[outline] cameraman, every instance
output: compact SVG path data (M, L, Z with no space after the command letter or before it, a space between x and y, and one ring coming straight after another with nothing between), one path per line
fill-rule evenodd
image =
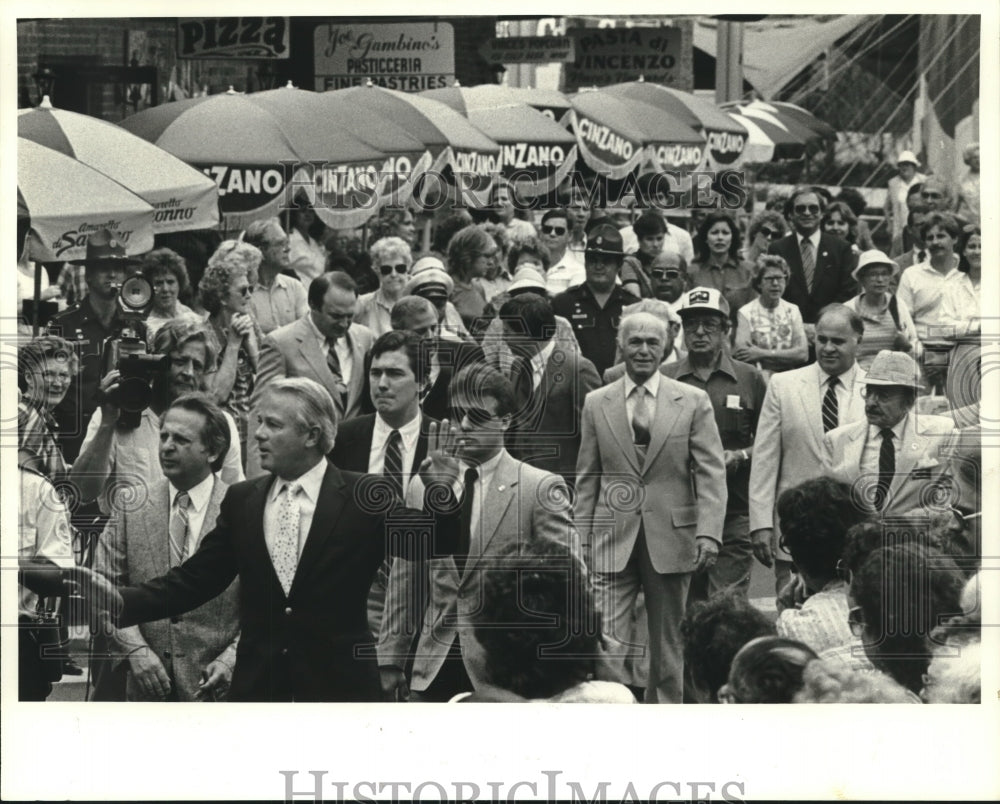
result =
M115 494L125 494L131 505L141 505L145 498L145 489L164 478L158 459L161 414L182 394L206 389L205 376L216 369L217 348L214 336L200 319L186 316L167 321L157 332L151 345L151 353L167 356L166 365L152 376L150 406L142 411L138 427L129 430L118 424L120 410L118 402L120 375L116 368L109 371L100 382L101 404L92 417L79 456L69 476L77 485L81 498L88 501L100 497L101 512L111 513ZM221 471L221 480L229 485L244 480L237 428L231 416L225 413L231 437ZM127 490L126 486L143 485L143 490Z
M63 338L76 348L80 363L80 371L63 399L54 409L53 416L58 426L60 443L66 461L72 463L79 452L88 421L98 405L96 394L102 373L104 345L108 338L118 333L123 325L122 312L118 302L119 289L125 280L127 271L139 261L127 256L123 242L109 229L101 229L88 237L85 259L71 262L84 265L87 293L80 302L54 316L49 322L48 331ZM141 322L136 326L141 336L145 338L145 329Z

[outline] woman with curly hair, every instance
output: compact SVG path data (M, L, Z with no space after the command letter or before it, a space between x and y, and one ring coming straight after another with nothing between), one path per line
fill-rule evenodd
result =
M754 265L751 283L759 297L737 310L737 323L733 355L736 359L756 365L767 378L776 371L783 371L804 365L808 360L808 345L802 317L798 306L782 298L791 271L784 258L778 255L761 254Z
M79 373L79 361L73 346L62 338L50 334L34 338L18 350L18 371L19 387L22 393L18 405L18 448L25 453L23 459L29 459L27 466L45 475L53 484L63 479L69 471L55 436L57 426L51 412L64 398L74 378Z
M148 338L152 339L158 329L167 321L180 315L194 313L191 309L179 301L180 296L187 293L189 286L189 280L184 259L170 248L158 248L142 256L141 267L142 276L151 284L153 291L152 308L145 322Z
M210 259L199 287L200 300L208 314L208 323L215 335L219 351L219 362L211 387L216 402L225 410L231 413L236 421L240 437L241 454L245 465L250 409L250 400L259 358L259 343L263 336L251 313L250 300L257 277L257 271L263 255L256 247L240 241L229 240L222 243Z
M752 264L756 262L759 256L767 253L769 245L785 236L788 226L782 214L776 210L766 210L753 217L747 232L747 243L744 253L745 259Z
M392 307L403 294L403 290L408 282L413 261L409 245L400 237L384 237L374 242L369 252L372 267L379 277L379 289L360 295L354 321L368 327L378 337L392 329L390 318Z
M689 268L689 287L708 287L718 289L729 303L733 316L739 309L752 300L754 293L751 283L751 268L739 258L741 236L737 223L728 212L714 211L705 216L694 238L695 260Z
M529 542L509 545L490 560L488 569L483 570L482 595L473 617L470 638L463 632L466 663L475 693L458 695L453 701L487 702L635 703L633 696L623 684L595 680L602 651L600 619L585 565L566 545L544 536Z
M792 703L802 686L805 667L818 657L814 651L803 643L779 636L761 636L746 643L737 653L732 662L727 682L720 688L718 694L719 702L725 704L744 703Z

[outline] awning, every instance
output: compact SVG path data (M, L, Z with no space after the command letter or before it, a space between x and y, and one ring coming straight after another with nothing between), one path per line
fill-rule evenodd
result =
M766 99L773 97L804 68L841 38L871 18L870 15L845 15L823 22L808 16L798 19L768 19L755 23L746 23L744 27L744 50L743 67L745 79ZM716 20L700 18L695 21L693 41L695 47L715 58L717 42Z

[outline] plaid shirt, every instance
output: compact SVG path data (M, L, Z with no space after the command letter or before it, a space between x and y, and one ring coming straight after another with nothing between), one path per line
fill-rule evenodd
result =
M85 278L86 267L82 265L77 265L66 263L58 276L58 282L63 297L66 301L68 307L78 304L89 293Z
M18 406L18 448L30 452L37 460L32 463L32 467L47 477L51 482L55 483L65 478L68 472L61 450L52 434L57 425L50 415L22 400Z

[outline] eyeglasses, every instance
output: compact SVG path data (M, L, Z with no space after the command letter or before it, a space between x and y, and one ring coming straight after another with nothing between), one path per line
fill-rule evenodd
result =
M723 322L717 317L709 318L689 318L684 321L685 329L692 332L697 331L699 328L710 334L720 332L723 327Z
M50 383L58 381L60 382L67 383L72 379L72 375L68 372L42 371L41 376L45 382Z
M939 199L943 197L942 193L934 191L920 191L921 198L928 199Z
M398 264L394 265L380 265L379 269L382 276L388 276L395 270L396 274L405 275L409 273L409 266L406 264Z
M472 427L481 427L488 423L494 419L494 414L482 407L464 407L455 405L450 407L449 411L452 422L459 426L467 417Z
M817 204L802 204L793 206L793 211L798 214L815 214L820 212L820 206Z
M252 295L255 289L255 285L249 285L239 290L240 294L244 296L248 296Z
M554 236L561 236L567 233L567 227L562 227L546 225L542 225L541 227L543 234Z
M861 607L854 607L849 610L848 617L848 625L853 636L860 637L864 634L865 623Z
M651 276L658 279L671 279L671 280L680 278L680 273L678 270L668 269L667 270L661 269L654 269L649 272Z
M760 282L763 283L779 284L788 281L784 275L771 275L767 276L761 277Z
M864 385L861 389L861 394L862 398L870 398L876 400L889 400L900 394L901 388L894 386L878 386Z
M767 240L777 240L784 236L784 232L779 230L774 230L763 226L759 229L759 233L764 235Z

